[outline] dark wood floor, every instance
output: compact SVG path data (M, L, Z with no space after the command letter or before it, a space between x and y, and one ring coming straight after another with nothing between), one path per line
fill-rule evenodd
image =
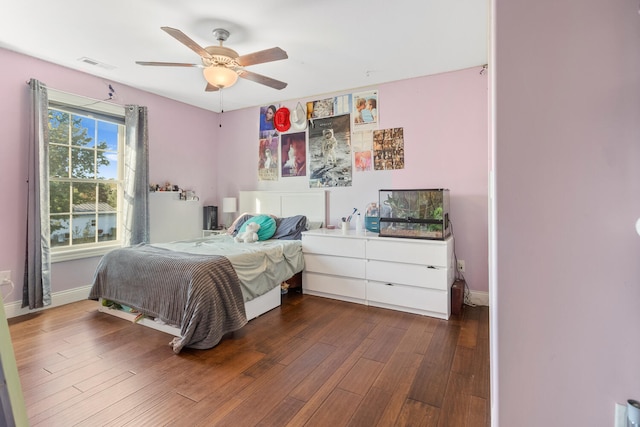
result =
M252 321L241 330L229 335L215 348L208 350L185 350L176 356L168 345L171 336L96 311L97 302L84 301L13 319L9 324L31 426L93 426L110 425L161 426L343 426L490 426L488 307L464 307L462 314L447 321L293 293L283 296L283 306Z

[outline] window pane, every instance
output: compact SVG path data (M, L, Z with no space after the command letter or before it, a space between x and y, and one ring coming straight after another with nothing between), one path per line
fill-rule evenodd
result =
M67 146L50 145L49 156L50 177L65 178L69 177L69 150Z
M114 123L106 122L102 121L98 121L98 131L97 136L98 144L98 148L104 149L110 151L118 151L118 125Z
M73 232L72 241L73 245L92 243L96 242L96 236L95 232L96 228L93 224L95 224L96 218L95 214L77 215L73 215Z
M116 240L117 219L117 215L115 211L111 212L106 212L98 214L97 235L99 241L103 241Z
M90 183L73 183L73 213L86 212L96 212L96 184Z
M118 154L110 152L97 151L97 158L98 170L97 175L99 179L109 179L113 180L117 179L118 175Z
M122 195L122 180L119 161L124 138L125 126L116 120L111 121L109 117L83 110L82 105L56 106L52 105L49 111L50 220L51 232L51 245L60 249L79 249L84 245L89 245L101 242L117 241L119 232L119 199Z
M118 196L117 185L114 183L99 183L98 186L98 211L103 212L116 212L118 205Z
M50 143L55 144L69 145L69 124L70 114L59 111L49 109L49 139Z
M91 179L95 178L95 150L80 148L72 148L72 178L84 178Z
M71 212L70 201L70 183L66 182L60 182L50 181L50 211L52 214L61 213L67 213ZM53 234L53 229L51 231Z
M94 138L95 136L96 124L95 120L87 117L72 115L73 125L73 131L72 144L78 146L93 148L95 145Z
M69 235L69 225L70 219L69 215L51 215L50 220L51 240L51 247L67 246L70 244Z

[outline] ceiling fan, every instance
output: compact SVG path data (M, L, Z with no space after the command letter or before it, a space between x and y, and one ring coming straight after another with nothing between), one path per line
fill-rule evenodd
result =
M244 67L288 58L287 52L278 47L264 50L241 56L235 51L222 45L229 38L230 32L221 28L213 30L214 35L219 42L219 46L202 47L181 31L170 27L161 27L161 29L201 56L202 64L167 62L158 62L136 61L138 65L155 66L193 67L203 68L203 75L208 82L205 91L217 91L223 88L227 88L236 83L238 76L279 90L286 87L287 83L244 69Z

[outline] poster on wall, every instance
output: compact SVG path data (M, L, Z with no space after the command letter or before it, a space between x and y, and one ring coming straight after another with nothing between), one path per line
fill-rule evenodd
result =
M349 113L338 116L316 119L309 125L309 151L310 187L331 187L352 186L351 129L351 121Z
M372 162L373 156L372 152L373 146L373 133L372 129L367 131L355 132L352 135L352 147L354 154L354 163L355 171L360 172L372 171Z
M393 128L373 131L374 165L374 170L385 170L404 169L405 160L404 157L404 147L403 128Z
M328 98L321 100L307 102L307 117L310 121L316 118L323 118L345 114L349 114L352 110L351 106L352 94L346 94L344 95L340 95L332 98Z
M260 124L259 129L261 138L267 135L272 135L277 133L274 123L274 117L276 112L279 107L276 105L269 105L260 107Z
M334 115L334 98L326 98L326 99L307 102L307 112L309 119L313 119L329 117Z
M377 90L372 90L353 94L353 101L352 120L354 128L354 131L378 129L379 124L378 100L378 94Z
M281 162L282 166L281 175L283 177L306 176L306 166L307 162L306 153L306 132L295 132L281 135Z
M334 104L333 111L334 115L338 115L349 114L351 111L351 101L352 97L351 94L347 94L343 95L337 96L334 99Z
M259 151L258 174L259 180L267 181L267 180L271 181L278 180L278 137L276 136L265 138L261 138L259 142Z

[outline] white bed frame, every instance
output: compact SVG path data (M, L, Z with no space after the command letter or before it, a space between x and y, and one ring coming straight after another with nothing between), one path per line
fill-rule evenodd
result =
M239 198L239 213L268 214L283 217L298 215L305 215L309 221L326 223L328 205L327 201L328 193L324 190L311 190L307 191L240 191ZM270 291L250 301L245 302L246 319L251 320L281 305L281 291L280 286L276 286ZM180 336L180 329L166 324L162 324L143 317L136 323L176 336ZM102 306L102 301L100 301L99 311L134 322L137 315L133 313L129 313Z

